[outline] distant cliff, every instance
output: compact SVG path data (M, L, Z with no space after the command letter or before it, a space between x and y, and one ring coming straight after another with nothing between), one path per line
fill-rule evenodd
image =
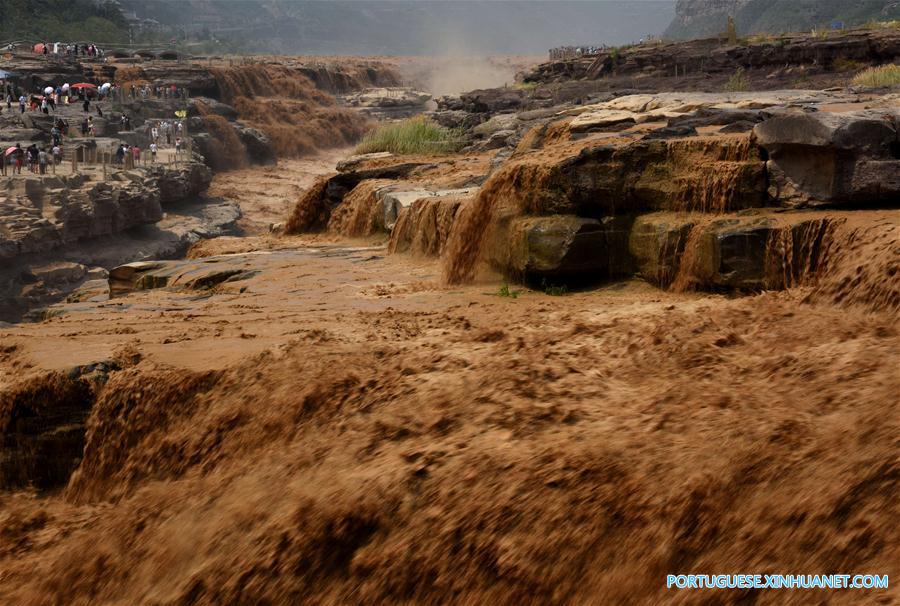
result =
M795 31L807 31L813 28L830 27L832 23L841 22L847 26L856 25L872 20L885 20L900 19L900 0L678 0L676 4L676 17L663 35L668 38L682 39L713 36L725 30L728 16L734 16L739 35L762 33L777 33Z

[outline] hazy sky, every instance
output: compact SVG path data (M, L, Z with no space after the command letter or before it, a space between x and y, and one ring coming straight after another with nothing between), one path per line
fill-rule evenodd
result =
M273 48L298 52L324 52L350 54L487 53L542 53L551 47L560 45L621 44L663 32L674 17L675 0L123 0L123 5L141 15L168 21L176 19L181 23L212 23L211 29L220 28L224 37L229 29L247 40L260 43L270 42Z

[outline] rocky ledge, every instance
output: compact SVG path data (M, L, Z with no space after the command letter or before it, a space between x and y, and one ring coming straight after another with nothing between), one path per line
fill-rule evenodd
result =
M44 253L88 239L116 234L141 225L152 224L163 220L164 205L196 195L206 190L211 180L211 172L204 164L193 162L181 168L154 167L134 169L113 173L107 181L93 181L89 175L27 177L7 180L5 191L0 192L0 258L11 258L32 253Z
M789 287L816 272L840 226L889 219L900 198L900 115L888 96L863 102L852 92L786 91L755 93L634 95L550 113L521 112L496 115L470 130L489 137L498 132L517 140L515 149L495 153L483 172L448 186L457 158L422 164L381 154L347 160L338 174L321 181L297 203L293 231L322 230L353 237L383 234L390 238L389 252L442 256L450 281L469 280L484 263L512 278L532 283L583 284L636 275L663 288L749 291Z

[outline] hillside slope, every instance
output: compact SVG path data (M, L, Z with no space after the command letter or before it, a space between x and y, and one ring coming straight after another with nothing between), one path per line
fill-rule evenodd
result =
M675 19L666 30L664 35L668 38L683 39L713 36L725 30L728 16L733 14L739 34L772 33L809 30L818 27L829 27L832 23L841 22L848 26L861 24L871 20L883 20L900 19L900 0L855 0L851 3L844 0L677 0Z
M98 42L120 42L128 38L126 23L118 6L109 2L98 2L91 0L4 0L0 9L0 41L44 39L49 41L66 40L88 40Z

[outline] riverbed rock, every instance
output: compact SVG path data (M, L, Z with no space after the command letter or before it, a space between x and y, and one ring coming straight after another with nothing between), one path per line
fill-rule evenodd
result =
M154 261L130 263L113 268L109 275L109 297L118 297L135 291L169 287L177 287L191 289L207 289L226 282L232 282L245 279L254 275L252 255L223 255L194 260L172 261Z

